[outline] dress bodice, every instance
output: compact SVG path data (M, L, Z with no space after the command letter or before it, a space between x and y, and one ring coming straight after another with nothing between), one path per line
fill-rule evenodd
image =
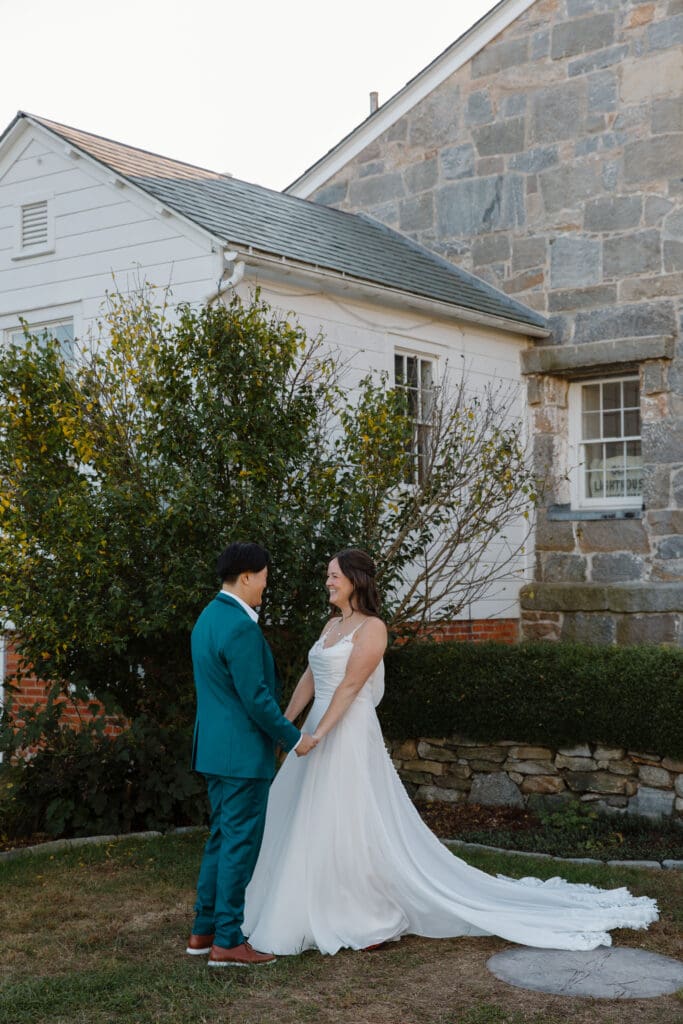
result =
M325 637L318 638L309 652L309 664L313 673L315 688L315 699L328 704L336 689L344 678L347 664L353 649L352 634L342 638L328 647L323 646ZM378 705L384 693L384 665L382 660L357 695L356 700L370 700L374 706Z

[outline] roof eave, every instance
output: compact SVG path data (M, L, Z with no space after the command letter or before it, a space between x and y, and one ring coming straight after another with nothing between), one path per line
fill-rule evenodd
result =
M232 251L237 253L236 259L245 261L247 266L264 270L274 278L288 276L325 281L327 290L340 293L347 293L351 290L360 296L391 301L392 305L454 320L464 321L501 330L528 338L548 338L551 333L548 328L471 309L463 306L352 276L345 273L256 250L236 244L231 246Z

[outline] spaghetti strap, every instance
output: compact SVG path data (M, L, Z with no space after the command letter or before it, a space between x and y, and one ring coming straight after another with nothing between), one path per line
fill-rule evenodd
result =
M365 617L358 626L354 628L351 633L347 634L347 639L352 639L355 635L363 626L367 620Z

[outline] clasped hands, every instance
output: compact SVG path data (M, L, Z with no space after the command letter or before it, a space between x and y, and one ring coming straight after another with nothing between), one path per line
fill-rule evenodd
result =
M319 741L319 740L315 735L303 733L300 741L296 747L295 752L298 757L301 757L306 755L315 748Z

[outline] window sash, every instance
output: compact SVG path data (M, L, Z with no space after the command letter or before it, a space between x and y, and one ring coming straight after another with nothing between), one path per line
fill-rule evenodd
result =
M395 352L394 357L395 387L402 389L406 395L409 415L413 422L412 438L407 453L406 481L410 483L419 483L423 481L430 452L430 446L434 405L434 360L413 353Z
M643 490L639 383L638 377L622 377L581 383L575 386L573 423L570 427L574 436L573 447L578 456L577 462L575 496L577 506L586 508L613 507L641 507Z

